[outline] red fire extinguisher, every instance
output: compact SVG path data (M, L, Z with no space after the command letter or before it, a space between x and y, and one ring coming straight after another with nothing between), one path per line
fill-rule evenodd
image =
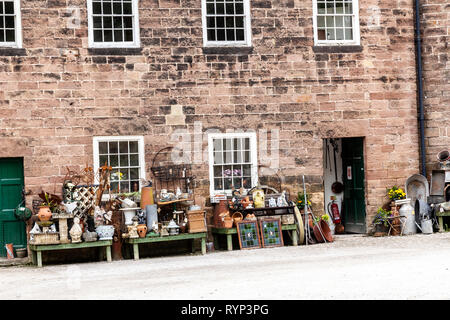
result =
M334 223L336 224L340 224L341 222L341 221L338 204L337 204L335 200L332 200L328 205L328 211L332 218Z

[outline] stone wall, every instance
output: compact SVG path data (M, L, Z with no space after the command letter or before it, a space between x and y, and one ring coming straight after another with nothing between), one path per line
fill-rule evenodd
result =
M450 119L449 113L450 109L450 66L448 54L449 53L450 31L450 5L448 1L442 0L421 0L421 11L422 41L424 92L425 128L427 163L427 171L429 178L433 169L438 169L437 155L439 151L446 149L450 149L450 127L449 123Z
M253 47L248 50L203 50L202 45L201 8L200 0L139 0L140 31L142 50L88 49L86 10L86 0L22 0L23 50L0 50L0 155L5 156L24 156L26 189L30 191L29 200L42 190L58 192L67 167L80 169L93 161L92 137L102 135L141 135L145 136L147 173L155 152L171 143L170 136L177 129L194 130L194 122L201 121L203 131L212 128L233 128L279 130L280 168L278 175L284 178L283 186L293 194L298 191L301 175L305 174L317 213L323 210L323 172L322 139L329 137L365 137L365 153L367 208L367 225L372 219L376 210L385 200L385 189L395 184L403 186L407 177L419 170L413 7L411 1L374 0L360 2L361 47L315 47L313 42L312 1L289 0L285 1L251 0ZM209 192L208 165L204 163L195 165L198 191L206 196ZM67 28L71 16L68 7L80 8L81 28ZM446 131L432 131L442 136L449 137Z

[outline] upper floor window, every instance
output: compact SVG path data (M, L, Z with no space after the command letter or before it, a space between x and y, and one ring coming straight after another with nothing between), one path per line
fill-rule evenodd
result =
M89 47L96 48L125 47L140 47L138 8L138 0L88 0L88 21L89 43Z
M316 45L331 45L336 44L359 45L360 43L359 26L359 15L358 0L313 0L314 41Z
M203 37L205 46L251 46L251 41L250 5L250 0L202 0Z
M8 1L0 1L0 47L14 47L21 48L22 46L21 26L20 7L20 0L12 0Z

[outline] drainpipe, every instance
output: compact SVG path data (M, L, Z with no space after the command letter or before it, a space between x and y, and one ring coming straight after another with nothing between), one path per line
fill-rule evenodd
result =
M423 90L423 76L422 63L421 42L420 31L421 27L420 22L420 0L415 0L415 37L416 47L417 79L418 101L419 117L418 115L419 128L420 142L421 164L421 174L426 177L426 160L425 143L424 120Z

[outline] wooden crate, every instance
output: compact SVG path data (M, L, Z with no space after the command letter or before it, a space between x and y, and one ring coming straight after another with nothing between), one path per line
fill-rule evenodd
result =
M191 210L193 211L188 211L187 215L188 223L188 232L190 233L205 232L207 231L206 219L205 214L207 213L203 210Z
M44 233L34 234L33 237L33 241L30 241L30 244L37 245L60 244L59 238L59 234L57 231L56 233L52 232L53 233Z

